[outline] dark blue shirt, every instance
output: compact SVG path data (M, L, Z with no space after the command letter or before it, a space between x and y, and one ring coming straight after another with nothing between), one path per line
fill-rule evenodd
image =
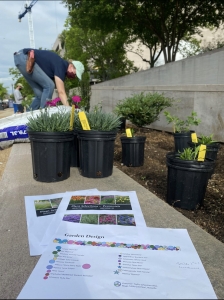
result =
M68 62L55 53L48 50L40 50L28 48L24 48L26 49L23 49L24 54L27 54L29 50L34 50L35 61L39 66L46 74L48 76L54 81L54 76L60 77L59 78L63 81L65 80L66 74L69 64L69 62Z

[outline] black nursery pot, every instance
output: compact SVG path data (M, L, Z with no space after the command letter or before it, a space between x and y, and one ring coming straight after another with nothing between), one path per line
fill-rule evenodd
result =
M74 138L73 131L65 132L36 132L27 130L31 145L32 162L33 170L33 177L36 181L45 182L53 182L62 181L70 177L70 167L71 149L72 143Z
M122 137L120 138L122 146L122 162L125 166L132 167L138 167L143 165L144 163L144 150L146 137L144 136L137 136L135 137Z
M79 150L79 156L80 164L79 168L80 170L80 174L85 177L92 178L102 178L107 177L112 175L113 169L114 151L114 147L115 139L118 131L105 131L83 130L78 130Z
M189 147L188 142L191 142L191 133L195 131L188 131L190 132L174 133L173 132L175 147L175 152L183 152L184 149Z
M203 203L206 190L208 182L210 175L213 170L214 166L214 160L205 160L204 162L183 160L179 158L177 154L173 152L169 152L166 156L166 163L168 168L167 183L167 191L166 200L170 205L184 209L190 210L194 210L200 207Z
M79 159L79 143L77 130L75 130L73 131L74 137L74 139L72 143L71 152L71 167L78 167L80 166Z

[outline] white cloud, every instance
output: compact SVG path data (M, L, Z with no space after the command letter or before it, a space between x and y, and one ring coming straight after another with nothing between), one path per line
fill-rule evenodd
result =
M26 1L16 1L0 0L0 10L1 14L0 23L0 82L7 82L7 86L11 86L13 82L12 80L8 84L10 74L8 73L9 68L15 67L14 64L13 54L14 52L24 48L30 47L28 19L28 13L23 17L19 23L18 18L18 14L24 11L24 5ZM56 0L46 1L39 0L32 8L32 14L35 44L35 48L51 49L57 37L64 29L64 24L68 14L67 8L65 8L61 1ZM11 90L9 87L9 91L11 94Z

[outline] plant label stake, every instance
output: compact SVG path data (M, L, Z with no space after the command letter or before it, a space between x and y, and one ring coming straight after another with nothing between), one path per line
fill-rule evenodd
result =
M70 130L73 130L74 118L74 113L75 105L72 105L72 107L70 119Z
M129 128L127 129L126 130L126 136L128 137L132 137L132 133L130 128Z
M90 128L86 115L84 111L80 111L82 112L79 112L79 117L83 130L90 130Z
M191 139L193 143L198 143L197 134L195 133L191 133Z
M205 159L206 149L206 145L202 145L204 144L200 145L198 155L198 159L196 160L200 161L204 161Z

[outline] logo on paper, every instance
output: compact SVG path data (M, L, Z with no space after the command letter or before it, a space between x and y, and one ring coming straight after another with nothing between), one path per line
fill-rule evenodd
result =
M117 281L115 281L114 284L115 287L120 287L121 286L121 282Z

